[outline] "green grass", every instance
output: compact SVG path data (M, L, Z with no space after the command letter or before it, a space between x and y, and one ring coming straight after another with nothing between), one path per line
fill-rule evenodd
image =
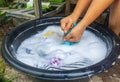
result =
M6 66L4 61L2 59L0 62L0 82L11 82L18 77L11 77L7 78L5 77L6 73Z

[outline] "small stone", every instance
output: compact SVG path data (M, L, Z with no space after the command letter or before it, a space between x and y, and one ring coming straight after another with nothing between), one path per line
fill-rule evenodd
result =
M119 54L118 59L120 59L120 55Z
M107 70L105 71L103 71L107 73L109 71Z
M108 77L112 79L114 77L110 76Z
M118 75L114 74L112 75L115 77Z

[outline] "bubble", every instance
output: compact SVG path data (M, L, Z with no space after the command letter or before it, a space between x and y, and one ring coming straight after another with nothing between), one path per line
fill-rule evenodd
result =
M106 56L107 51L106 44L98 37L93 33L87 30L85 30L79 42L76 44L70 46L66 45L62 45L61 43L63 42L63 32L59 26L51 25L53 26L47 26L49 27L44 30L39 32L31 37L28 38L22 42L17 51L16 58L22 62L31 66L44 69L51 70L68 70L81 68L89 66L97 63L103 60ZM28 55L31 54L33 55Z

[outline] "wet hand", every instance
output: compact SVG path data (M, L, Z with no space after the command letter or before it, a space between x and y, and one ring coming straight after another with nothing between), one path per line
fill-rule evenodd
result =
M71 32L64 37L64 40L69 40L71 42L78 42L80 39L83 33L84 29L85 28L80 28L78 25L72 29Z
M62 19L61 20L61 29L65 32L66 32L71 28L73 27L73 23L77 21L77 19L72 15L70 15L66 17Z

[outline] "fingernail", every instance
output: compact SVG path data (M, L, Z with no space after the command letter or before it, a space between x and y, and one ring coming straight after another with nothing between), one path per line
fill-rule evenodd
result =
M67 33L66 29L64 32Z

